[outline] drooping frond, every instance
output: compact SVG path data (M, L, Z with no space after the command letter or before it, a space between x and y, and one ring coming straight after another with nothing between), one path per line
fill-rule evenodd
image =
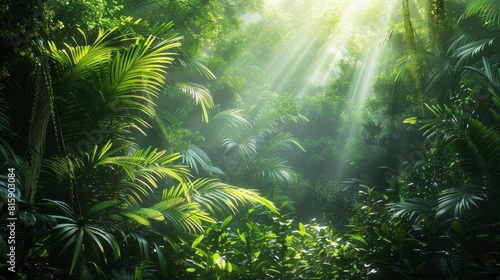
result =
M409 216L409 218L414 220L416 224L419 224L423 216L429 216L433 215L436 206L434 201L425 199L418 198L414 198L409 201L401 202L395 204L389 209L392 213L392 219L400 219L406 216Z
M119 49L115 44L124 40L124 37L109 38L114 34L114 30L99 30L97 35L93 42L89 44L87 36L82 30L79 30L85 41L84 45L71 46L65 43L65 48L58 48L55 42L48 42L48 48L49 56L59 64L54 65L58 71L58 77L64 84L63 90L70 91L82 86L83 82L90 76L90 72L98 68L102 62L110 58L111 54Z
M55 158L44 161L44 173L48 174L48 182L60 180L71 181L71 185L77 184L77 194L81 200L87 203L91 203L101 195L105 196L110 199L124 199L136 203L141 201L155 189L161 187L165 179L173 179L179 181L183 181L191 175L187 166L175 164L175 161L180 160L181 156L177 154L168 154L164 151L150 148L138 150L129 155L127 146L114 147L110 141L101 146L95 146L88 152L84 152L78 157L72 157L71 163L75 177L73 178L66 158Z
M439 61L429 75L426 91L429 95L441 95L445 92L451 87L451 91L455 91L454 87L458 87L458 79L455 73L456 69L449 59L444 59Z
M500 3L496 0L469 0L465 12L465 16L471 16L476 15L482 18L485 25L490 28L495 29L500 28Z
M176 62L178 62L184 67L188 68L193 69L199 73L199 74L204 76L208 78L209 79L214 79L216 78L213 72L206 66L207 60L206 58L202 57L190 57L184 52L180 52L181 56L177 58Z
M212 108L214 105L212 97L208 89L202 85L193 83L185 82L176 82L176 86L180 88L183 92L191 95L194 99L197 105L199 104L202 109L202 120L206 122L209 120L208 115L208 109Z
M452 56L459 58L456 65L457 69L469 64L472 60L477 60L484 54L486 50L495 49L500 46L500 37L491 38L478 40L473 41L464 45L462 45L452 52Z
M474 83L486 89L493 94L499 95L500 91L500 69L494 66L495 61L491 58L488 58L483 56L480 63L474 66L467 66L463 68L468 71L464 71L463 78L464 82ZM498 56L496 61L498 64Z
M225 137L221 142L222 152L224 154L230 154L232 153L237 155L243 159L248 160L254 158L257 154L257 139L252 135L247 135L245 138L243 134L242 137L236 138Z
M217 139L214 141L218 141L229 133L233 132L242 133L247 133L251 130L251 126L245 117L242 110L231 109L229 110L225 110L219 113L212 118L211 118L206 130L209 137L209 141L212 139Z
M264 206L275 213L277 210L272 202L259 195L256 191L236 187L224 183L214 179L197 179L191 183L192 191L190 194L192 201L207 209L211 212L222 213L229 211L234 213L237 212L237 207L248 204L259 204Z
M165 150L160 151L149 147L148 148L139 150L131 155L121 156L117 156L109 160L108 164L113 165L117 165L122 168L128 175L130 179L130 186L137 188L158 188L159 186L157 182L160 179L172 178L178 181L183 181L191 175L187 166L174 164L175 161L182 157L178 154L167 154Z
M278 183L282 183L291 184L296 182L297 176L293 169L288 165L286 161L277 157L272 158L262 158L257 161L254 170L254 178L257 180L268 180L272 182Z
M402 81L407 75L411 75L411 68L418 64L420 68L426 64L421 61L428 62L436 62L440 59L437 56L429 52L417 51L416 53L404 56L397 60L393 67L393 74L395 81Z
M268 142L264 144L263 148L260 150L259 154L264 157L275 156L280 156L284 152L290 150L294 148L298 148L303 151L305 151L298 141L298 140L293 137L291 133L285 132L281 132L272 137Z
M190 168L194 169L197 174L200 174L200 169L207 173L208 175L212 176L215 174L223 174L222 170L218 167L214 166L210 158L207 153L197 146L192 144L184 150L180 152L182 156L183 163L187 164Z
M171 230L193 233L204 231L202 226L204 222L212 222L214 221L207 212L200 208L198 204L190 201L188 192L189 190L185 183L180 183L179 185L163 190L161 201L151 206L151 208L161 212L164 217L164 224Z
M180 46L179 38L173 38L155 44L155 38L151 36L130 46L122 52L116 52L110 64L108 69L106 90L116 94L124 94L140 90L155 96L160 92L160 88L164 84L165 78L166 70L172 63L176 53L171 50Z
M214 179L197 179L191 182L182 182L177 185L164 190L160 201L148 208L161 212L164 217L163 223L169 231L178 231L194 233L203 231L203 223L208 222L214 222L210 215L216 213L221 214L233 213L237 212L239 206L250 204L255 205L263 205L273 212L277 211L273 203L262 197L256 192L252 190L237 188Z
M439 194L435 210L436 215L439 216L452 210L455 216L460 215L465 211L477 207L479 202L488 200L489 196L496 188L500 179L500 134L497 128L487 126L479 120L464 115L462 111L434 105L428 107L432 113L437 117L433 120L424 120L422 128L426 137L435 139L437 141L443 143L455 158L456 162L464 176L467 179L462 186L445 189L442 193Z
M429 109L437 116L437 120L428 121L422 128L426 137L436 137L447 144L447 148L456 154L460 164L467 176L471 180L471 184L475 186L483 186L488 185L487 181L494 182L498 179L498 175L500 171L500 135L497 129L485 125L481 122L475 119L468 117L464 117L463 112L455 112L446 106L442 108L438 106L429 106Z
M453 188L444 190L440 195L438 199L438 203L436 209L436 216L442 215L450 210L453 210L454 215L457 216L461 215L465 210L470 210L474 207L479 209L478 202L483 201L487 199L487 194L485 188L470 187L468 188Z

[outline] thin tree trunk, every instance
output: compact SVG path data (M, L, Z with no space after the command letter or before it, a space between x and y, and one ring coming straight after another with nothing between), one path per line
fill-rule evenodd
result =
M41 60L37 75L36 90L33 103L31 119L30 118L28 141L30 147L28 157L28 170L25 179L25 196L29 203L34 203L36 194L41 164L45 148L45 141L48 124L51 114L50 97L51 99L51 82L47 58L45 54L42 54Z
M409 0L402 0L402 6L404 22L405 34L405 39L407 47L407 51L409 58L409 62L408 66L416 88L417 94L416 98L420 109L420 113L423 114L424 112L424 98L422 90L423 86L422 86L420 77L419 73L417 56L417 50L414 32L412 25L411 20L409 5Z
M412 26L409 7L409 1L407 0L402 0L402 4L404 21L405 35L405 39L407 47L408 54L413 56L416 52L416 46L413 27Z
M445 20L445 13L444 0L429 0L428 5L428 24L434 50L433 50L438 56L442 56L443 52L443 42L442 40L443 36L443 32Z

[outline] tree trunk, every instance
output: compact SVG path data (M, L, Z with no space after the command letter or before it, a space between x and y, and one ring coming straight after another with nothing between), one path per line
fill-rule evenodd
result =
M407 0L402 0L402 5L404 21L405 35L405 39L407 47L408 54L413 56L416 52L416 46L413 27L412 26L409 7L409 1Z
M28 154L28 168L25 179L24 194L29 203L34 203L38 183L38 179L42 160L45 149L45 142L48 123L51 115L51 83L48 62L46 55L42 54L40 65L37 72L36 92L34 96L31 119L30 118L28 141L30 148Z
M442 39L443 38L443 34L445 19L445 13L444 0L429 0L428 5L428 23L429 31L432 40L433 50L437 55L441 57L443 53L443 47L444 43Z
M416 54L417 54L417 49L415 40L414 31L412 26L409 5L409 0L402 0L402 6L404 22L405 34L405 39L407 47L407 51L409 58L408 66L417 92L416 98L419 105L421 115L424 113L424 98L422 90L423 87L420 79L418 62Z

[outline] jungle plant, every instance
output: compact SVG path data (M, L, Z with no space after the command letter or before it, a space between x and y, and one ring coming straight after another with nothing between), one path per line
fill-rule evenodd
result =
M19 181L24 183L19 201L26 198L29 206L20 213L33 216L35 210L45 217L29 227L36 242L24 244L32 253L22 262L17 275L33 277L41 271L48 276L69 276L79 279L98 276L123 279L149 277L167 277L166 256L175 255L179 238L190 238L193 234L203 232L203 223L215 221L209 215L234 212L243 204L263 204L275 211L273 204L252 190L242 189L213 180L192 178L190 169L177 163L181 156L151 147L141 148L141 142L134 136L145 131L152 119L156 118L155 98L160 94L165 83L167 70L174 60L175 50L180 46L179 37L170 37L162 41L156 39L171 33L169 23L156 28L158 34L143 37L121 34L115 30L104 31L99 30L93 42L82 32L84 42L74 47L66 44L61 48L54 42L47 42L47 47L40 46L40 58L38 70L34 74L37 79L35 96L24 95L31 101L24 104L31 121L24 132L22 124L2 122L2 130L11 129L20 135L29 135L28 142L2 142L2 153L8 155L5 167L14 164L26 166L27 176ZM8 95L9 99L1 106L14 115L23 115L22 111L12 112L14 96ZM199 100L205 111L210 105L204 95ZM24 147L30 147L27 154L21 152ZM135 253L131 248L137 248L141 254ZM27 118L12 119L21 122Z
M252 208L246 213L228 217L224 220L213 224L204 234L199 236L190 246L195 250L186 258L188 274L199 278L222 279L265 279L269 278L288 279L346 279L341 276L349 275L353 277L358 274L352 267L347 275L342 272L348 269L347 262L340 261L346 254L351 256L353 247L339 241L336 234L328 227L320 225L313 221L305 224L293 222L288 216L264 211L260 208Z
M266 103L274 105L281 99L274 93L263 94L257 104L250 104L246 110L225 110L212 117L207 125L199 128L205 140L201 147L194 145L189 146L184 153L185 159L193 168L202 170L207 173L217 173L225 175L225 180L232 183L245 184L250 177L255 183L247 186L251 188L257 188L263 191L270 191L269 187L281 184L290 184L296 182L296 175L282 155L286 151L297 148L303 150L300 144L291 133L285 131L286 125L292 122L302 122L307 120L295 111L285 112L276 106L263 105Z

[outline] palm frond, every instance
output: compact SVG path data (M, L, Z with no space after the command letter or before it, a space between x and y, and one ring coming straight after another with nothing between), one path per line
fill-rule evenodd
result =
M461 46L457 48L457 49L453 51L452 56L459 58L455 66L458 68L464 67L466 65L470 64L470 62L476 60L482 56L486 51L486 50L498 48L500 41L500 37L491 38L478 40L477 40Z
M495 0L468 0L465 12L465 16L469 17L475 15L476 15L482 18L484 23L491 28L495 29L500 28L500 3Z
M417 64L421 67L425 66L427 63L432 62L429 64L433 64L438 61L439 61L439 57L429 52L419 51L414 54L405 56L398 59L394 65L392 74L395 81L400 81L404 79L407 75L411 73L410 70L413 67L411 66Z
M253 135L248 135L244 137L246 135L242 135L238 138L231 138L227 137L223 138L221 142L221 146L223 150L222 154L227 154L232 153L245 160L249 160L253 158L257 155L257 139L252 136Z
M77 194L84 205L95 203L99 196L103 195L110 199L127 200L131 203L136 203L141 201L156 189L162 187L164 180L168 178L182 182L191 175L188 167L174 163L182 158L179 154L171 154L151 148L139 149L128 155L125 153L130 152L127 146L114 147L110 141L100 146L96 145L88 152L83 153L78 157L71 157L71 163L73 171L71 171L66 158L58 157L45 160L42 171L44 175L44 185L48 186L55 185L65 189L63 182L74 184L72 178L74 172L74 179L78 187Z
M209 120L208 115L208 110L214 106L213 100L209 90L205 87L201 85L193 83L185 82L176 82L176 86L181 89L184 93L188 93L194 98L195 102L201 106L202 110L202 120L206 122Z
M124 94L135 91L139 89L153 96L157 96L165 80L166 69L171 65L174 60L173 56L176 54L170 50L180 46L179 38L174 38L163 41L155 45L155 38L151 36L135 44L129 46L122 52L115 52L109 66L107 76L107 86L104 90L115 94Z
M458 88L459 77L456 77L456 70L450 59L443 59L437 63L429 75L426 91L429 95L442 95L449 90L453 92Z
M158 38L175 38L179 37L178 31L174 28L174 26L173 22L164 22L160 23L156 23L150 30L149 29L146 36L151 35L153 35Z
M151 207L153 209L160 211L163 215L165 220L164 223L170 230L175 231L194 233L203 231L203 222L215 222L208 213L201 209L197 203L192 202L188 199L189 195L186 191L187 186L184 182L178 185L164 190L162 196L162 200Z
M204 76L208 78L209 79L214 79L216 78L213 72L206 66L207 62L207 59L203 57L189 57L186 53L181 51L181 56L176 60L184 67L185 67L196 70L199 74Z
M252 129L254 134L261 138L265 138L271 135L278 133L282 130L282 126L286 121L282 118L276 117L271 111L265 110L261 110L256 112L250 122L252 125Z
M254 168L253 172L255 180L261 180L270 181L275 183L279 183L292 184L296 182L297 178L296 174L291 167L287 165L286 161L277 157L272 158L262 158L258 160Z
M144 134L141 127L149 127L149 122L144 116L152 118L156 116L154 98L160 93L165 81L166 72L174 60L176 48L180 46L180 37L175 37L159 42L152 36L131 42L126 47L117 47L115 43L124 41L126 37L110 38L113 31L100 31L96 39L91 45L73 46L67 45L59 50L53 42L49 46L50 57L54 60L59 80L55 84L55 92L59 101L58 108L64 135L70 143L77 142L83 131L106 129L106 135L116 136L127 135L130 129L135 129Z
M299 141L292 136L291 133L285 132L280 132L273 137L266 143L264 145L259 151L259 155L264 156L262 157L278 156L282 155L282 153L288 150L291 150L296 147L303 151L305 151L303 147L300 145Z
M494 94L500 93L500 77L499 68L492 65L494 59L488 58L483 56L481 62L478 66L467 66L463 68L467 71L464 71L462 80L471 83L475 83L484 88L488 89L488 91Z
M202 207L207 209L212 213L223 213L229 211L235 214L238 206L249 204L259 204L264 206L275 213L277 210L273 203L259 195L256 191L236 187L224 183L214 179L198 179L193 181L191 185L193 191L190 194L192 201L197 203Z
M212 118L211 118L206 130L207 131L208 141L215 138L214 142L218 142L222 138L232 132L242 133L247 133L251 130L251 126L245 117L242 110L231 109L229 110L225 110L219 113Z
M427 106L438 118L435 120L427 120L421 129L424 130L424 136L431 138L435 137L446 144L448 149L456 154L463 171L470 180L470 184L474 186L487 186L486 175L492 176L496 176L495 173L488 172L489 170L494 171L498 170L498 161L500 158L499 149L493 147L500 144L500 137L495 131L476 120L464 117L462 112L455 112L445 106L444 108L437 106ZM495 148L492 152L484 150L482 144L490 148ZM492 157L489 161L484 159Z
M400 219L406 216L409 216L409 218L414 220L416 224L420 224L420 222L424 216L433 216L436 204L435 201L425 199L415 198L408 201L396 203L389 209L392 213L392 219Z
M85 40L85 45L78 45L74 47L65 43L65 48L58 48L55 42L48 42L48 53L51 58L58 63L55 67L58 71L58 78L63 86L61 91L71 92L76 88L81 87L83 82L89 77L91 71L99 68L102 62L110 58L111 54L119 49L115 44L124 40L124 37L118 37L109 39L116 30L99 30L95 39L90 45L87 36L82 30L79 30Z
M207 153L197 146L192 144L184 150L180 152L182 156L183 163L186 164L198 174L200 174L200 169L207 173L208 175L212 176L215 174L223 174L223 171L218 167L214 166L210 158Z
M436 215L439 216L453 209L454 215L460 215L466 210L478 206L478 202L488 200L490 192L495 190L500 180L499 174L500 170L500 134L497 128L487 126L480 121L470 117L465 117L462 111L453 110L445 106L441 107L436 105L434 106L427 106L438 119L424 121L422 128L425 136L434 138L444 143L446 147L452 154L456 155L456 159L461 171L467 180L463 186L447 189L439 195L436 207Z
M87 217L86 223L82 223L81 218L72 210L70 206L60 201L47 200L43 205L54 209L61 214L52 216L59 222L54 226L47 242L49 245L49 250L58 250L60 255L67 251L71 251L71 263L69 273L71 275L78 261L81 257L80 253L84 247L91 248L96 256L101 256L106 262L106 256L109 255L119 258L121 254L120 247L113 234L107 230L105 226L93 219ZM113 252L111 254L106 254L106 247ZM57 247L59 244L63 244L62 248Z
M442 215L452 209L455 216L460 216L464 211L468 210L472 210L472 208L479 208L478 203L481 201L485 201L487 198L486 190L483 188L455 188L447 189L442 192L438 198L438 203L436 209L436 216Z

